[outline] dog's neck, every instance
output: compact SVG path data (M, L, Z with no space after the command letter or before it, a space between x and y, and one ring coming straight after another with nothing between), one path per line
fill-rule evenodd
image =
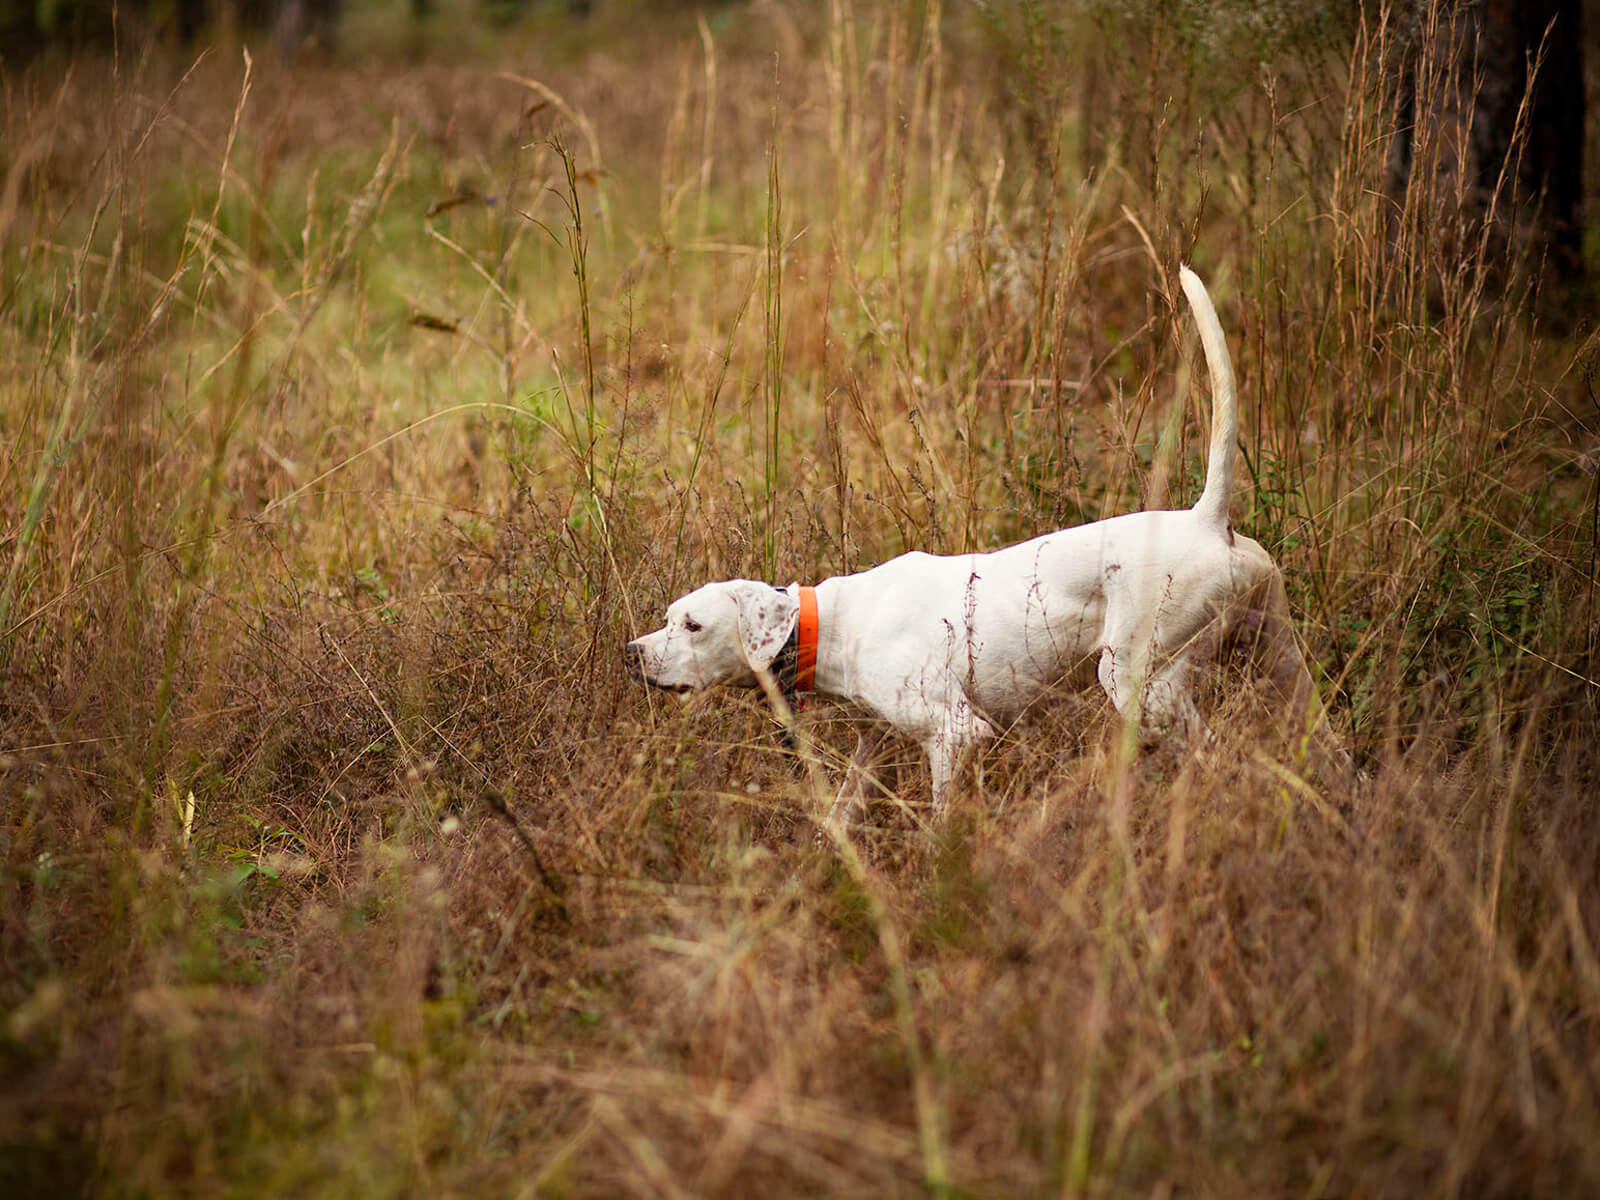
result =
M774 659L771 668L781 692L792 709L796 707L800 697L815 690L815 674L819 631L818 606L814 588L797 585L800 609L794 629Z

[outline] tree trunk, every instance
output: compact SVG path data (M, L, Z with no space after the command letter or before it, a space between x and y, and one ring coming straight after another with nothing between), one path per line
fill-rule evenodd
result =
M1405 16L1401 111L1389 158L1389 192L1404 209L1411 188L1428 188L1435 208L1451 206L1461 211L1450 214L1470 231L1490 222L1490 245L1507 259L1527 251L1531 265L1560 282L1575 282L1582 274L1582 179L1585 96L1580 28L1581 0L1484 0L1453 5L1446 0L1416 0ZM1424 144L1430 148L1426 173L1418 163Z

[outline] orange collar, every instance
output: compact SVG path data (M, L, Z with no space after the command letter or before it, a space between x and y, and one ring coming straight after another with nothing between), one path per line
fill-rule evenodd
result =
M807 693L814 690L816 660L819 626L818 605L814 587L801 585L798 589L799 612L797 628L797 642L795 688L798 693Z

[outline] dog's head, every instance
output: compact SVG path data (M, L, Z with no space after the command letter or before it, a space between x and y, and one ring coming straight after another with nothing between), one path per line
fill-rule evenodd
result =
M625 657L629 673L650 685L671 691L694 691L721 684L755 686L757 671L768 669L795 629L800 608L794 588L784 589L753 581L734 580L708 584L675 601L667 609L665 627L626 644Z

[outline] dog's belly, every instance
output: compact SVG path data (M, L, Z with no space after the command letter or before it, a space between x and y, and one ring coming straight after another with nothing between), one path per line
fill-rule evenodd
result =
M973 623L960 661L952 664L970 699L976 707L1001 723L1012 722L1043 690L1082 678L1092 682L1101 641L1104 605L1098 593L1069 602L1064 598L1055 611L1039 603L1016 605L1009 611L1002 609Z

